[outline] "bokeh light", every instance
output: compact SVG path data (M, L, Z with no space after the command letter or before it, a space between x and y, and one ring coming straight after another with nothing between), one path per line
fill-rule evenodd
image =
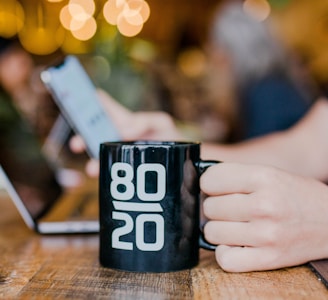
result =
M97 28L97 24L94 18L89 18L84 22L82 26L77 29L71 30L74 37L82 41L85 41L90 39L95 35Z
M268 18L271 12L271 7L268 1L266 0L245 0L243 6L244 11L250 15L255 19L259 21L263 21Z
M68 4L63 7L60 12L60 21L63 27L71 32L74 37L79 40L84 41L91 39L95 34L97 30L97 23L93 15L95 11L95 4L93 0L86 0L82 1L76 0L70 0Z
M202 76L205 72L206 68L206 59L205 55L200 49L196 48L190 48L181 53L178 58L178 66L182 73L187 76L193 78Z
M103 13L104 17L108 23L112 25L116 25L120 33L125 36L130 37L134 36L140 33L143 27L143 25L148 19L150 15L150 10L149 6L147 2L143 0L108 0L105 4L103 8Z
M125 3L126 3L126 0L108 0L104 5L103 10L103 14L107 22L112 25L116 25L118 17L122 11Z
M120 33L125 36L130 37L136 36L136 35L140 33L143 27L143 22L139 23L139 25L131 24L129 18L127 18L124 14L120 14L117 21L117 27Z
M44 3L40 2L35 6L25 10L25 20L24 25L18 33L18 38L22 46L29 52L38 55L45 55L50 54L54 52L59 49L63 41L64 37L64 29L60 24L57 18L53 16L53 10L50 10L48 6Z
M56 30L48 28L40 27L24 27L24 29L18 33L19 39L22 45L25 49L31 53L39 55L46 55L54 52L61 46L64 36L63 30L60 27Z
M83 54L90 53L93 49L93 44L91 40L85 41L80 40L73 36L71 32L72 31L65 31L65 36L62 44L60 48L63 52L75 54Z
M24 22L24 12L22 7L20 3L14 0L8 0L6 1L1 1L0 4L0 35L7 38L10 38L14 36L22 29Z
M70 0L69 3L71 5L77 5L81 6L85 14L91 16L95 13L95 8L96 8L94 0Z
M7 38L17 36L24 48L31 53L39 55L47 55L52 53L61 48L61 50L75 48L74 53L79 53L78 48L80 44L83 53L90 48L90 45L83 46L83 43L93 39L98 32L101 36L106 32L102 29L110 27L127 37L133 37L140 33L144 24L148 19L150 15L150 9L148 3L144 0L104 0L100 1L90 0L39 0L33 5L28 4L15 0L8 0L4 1L0 1L0 36Z
M124 6L123 12L126 16L130 16L129 18L129 22L134 25L133 19L137 16L139 16L139 19L142 20L142 23L145 23L148 19L150 15L150 10L149 6L146 1L136 0L131 0L127 2L126 2Z
M59 17L60 17L60 21L62 25L65 29L70 30L71 26L71 21L72 23L73 18L69 9L69 8L68 4L61 9Z

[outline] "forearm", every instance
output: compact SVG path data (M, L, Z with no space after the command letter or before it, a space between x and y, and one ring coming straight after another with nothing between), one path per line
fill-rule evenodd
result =
M252 139L247 141L234 144L202 144L202 159L214 159L226 162L232 162L251 163L271 165L274 166L291 171L294 169L291 159L287 157L290 156L288 142L284 133L275 133L260 138Z
M313 177L323 181L328 181L328 101L324 100L319 100L302 120L292 128L286 131L272 134L266 136L236 144L226 145L218 145L204 144L202 147L202 159L217 159L223 161L253 163L260 163L275 166L302 175Z

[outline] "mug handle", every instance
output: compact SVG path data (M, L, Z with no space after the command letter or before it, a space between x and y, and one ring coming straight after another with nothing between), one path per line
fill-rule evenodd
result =
M196 163L196 167L198 171L199 176L200 176L211 166L212 166L222 162L221 161L213 160L202 160ZM215 250L217 246L218 245L211 244L207 242L204 236L203 230L201 229L200 228L199 245L200 247L209 250Z

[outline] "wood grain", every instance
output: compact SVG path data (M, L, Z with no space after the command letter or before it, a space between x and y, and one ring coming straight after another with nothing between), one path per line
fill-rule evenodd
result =
M216 263L213 252L200 250L201 261L199 265L191 270L178 272L155 274L124 272L100 267L98 260L98 235L46 236L41 236L29 230L22 221L11 201L6 197L0 195L0 299L244 299L328 299L328 291L310 270L305 266L266 272L257 272L236 274L223 272Z

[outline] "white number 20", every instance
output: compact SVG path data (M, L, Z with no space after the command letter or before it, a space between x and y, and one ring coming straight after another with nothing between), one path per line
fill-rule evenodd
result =
M135 225L136 239L136 245L139 250L146 251L158 251L162 249L164 245L164 220L162 215L158 214L139 214L136 219ZM129 242L121 241L120 237L130 233L133 229L134 225L132 217L128 214L124 212L118 212L114 211L112 214L112 218L115 220L121 220L125 221L124 226L115 229L112 233L112 247L118 249L129 250L133 250L133 243ZM146 242L144 237L145 229L144 227L146 222L150 222L155 224L156 228L156 234L155 232L156 239L152 242Z

